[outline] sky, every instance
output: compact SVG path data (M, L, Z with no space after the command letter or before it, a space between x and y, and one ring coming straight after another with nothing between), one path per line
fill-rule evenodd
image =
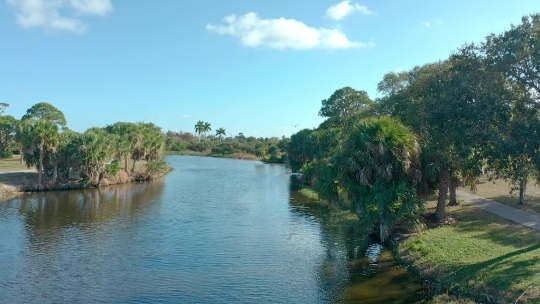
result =
M372 99L377 97L376 86L386 72L406 70L418 65L445 59L464 43L479 42L490 33L499 33L520 22L522 16L540 11L540 2L536 0L395 0L379 1L299 0L247 1L243 0L151 1L117 0L0 0L0 101L11 104L5 113L20 118L33 104L47 101L65 113L70 129L81 132L92 126L103 126L119 121L152 122L166 130L194 132L194 125L199 120L210 122L214 131L222 126L232 137L241 132L248 136L265 137L290 135L304 128L316 128L323 120L318 114L322 100L330 97L335 90L347 86L366 91Z

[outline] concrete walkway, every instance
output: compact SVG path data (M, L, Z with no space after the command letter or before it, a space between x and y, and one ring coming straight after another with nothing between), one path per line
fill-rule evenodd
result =
M4 174L19 173L37 172L39 171L35 170L21 170L19 171L12 171L0 172L0 174Z
M494 214L501 217L522 225L530 228L537 231L540 231L540 217L536 215L511 207L501 203L458 190L457 193L457 198L465 201L470 203L479 208Z

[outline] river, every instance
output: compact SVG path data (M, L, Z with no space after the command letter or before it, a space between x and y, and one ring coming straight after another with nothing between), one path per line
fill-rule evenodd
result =
M156 181L113 186L97 189L25 194L0 204L0 303L337 303L414 303L418 286L410 276L395 265L389 252L381 246L347 229L327 225L322 213L301 203L303 199L296 193L285 167L252 161L183 156L170 156L167 161L176 169L164 178Z

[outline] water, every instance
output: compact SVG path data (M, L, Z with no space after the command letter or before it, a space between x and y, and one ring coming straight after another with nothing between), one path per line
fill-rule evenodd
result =
M265 165L259 162L184 156L171 156L168 160L175 170L162 180L87 190L27 194L0 204L0 303L331 303L340 302L363 303L408 303L418 288L407 274L395 266L388 251L351 230L327 227L323 212L305 206L291 184L291 179L283 166Z

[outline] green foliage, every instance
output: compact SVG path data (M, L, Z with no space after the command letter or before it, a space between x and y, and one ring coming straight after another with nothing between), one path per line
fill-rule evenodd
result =
M162 174L167 172L171 169L170 168L166 162L167 161L161 160L154 160L146 163L146 165L147 173L151 175Z
M416 186L421 177L418 157L420 152L416 139L411 130L403 125L399 121L386 117L369 119L356 125L351 131L336 156L333 163L337 170L337 178L340 187L342 187L361 216L362 223L369 229L373 229L378 226L380 231L381 239L385 240L397 222L406 216L413 216L417 215L421 203L416 197Z
M121 169L120 165L120 161L118 159L114 159L111 163L106 165L104 173L113 176L117 175L120 171Z
M350 87L344 87L334 92L331 97L322 101L322 106L319 113L320 116L329 118L329 121L332 127L339 127L347 130L350 125L356 120L370 116L373 109L374 104L365 91L357 91Z
M0 158L10 158L13 154L12 150L15 139L15 133L17 128L18 122L13 116L9 115L0 116Z
M60 127L66 127L67 123L66 119L63 113L51 104L45 102L41 102L36 104L27 110L26 114L23 116L21 120L44 120L49 121L56 125Z

